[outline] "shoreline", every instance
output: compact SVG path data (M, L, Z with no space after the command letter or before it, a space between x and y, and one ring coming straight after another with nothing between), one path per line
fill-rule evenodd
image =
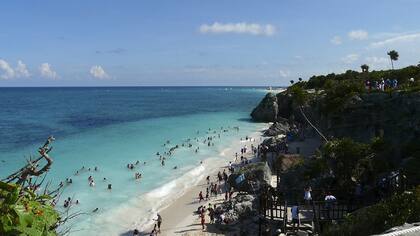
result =
M237 134L223 146L216 153L206 156L201 165L197 163L192 169L185 170L182 175L169 181L164 184L145 193L137 196L129 200L119 207L103 213L101 217L96 217L91 224L98 226L103 225L115 225L116 227L106 229L112 235L122 235L133 236L133 229L138 229L144 235L149 235L154 224L153 219L156 219L156 213L168 212L175 205L182 199L191 194L197 199L198 192L195 189L199 188L205 180L206 176L213 176L217 174L217 171L227 167L229 161L234 161L236 152L240 153L240 146L248 145L248 149L252 144L256 145L261 142L257 137L262 137L262 131L267 128L267 124L256 124L253 128L243 133ZM169 226L169 217L165 213L163 226ZM174 212L192 213L192 211L186 210L181 207L181 211L177 210ZM251 140L245 141L246 136L254 138L252 143ZM182 219L183 217L176 216L177 219ZM176 226L179 222L173 222ZM244 157L248 157L245 153Z
M214 204L224 199L224 195L220 194L216 197L212 197L207 201L200 203L198 201L198 193L206 188L207 185L205 176L210 176L212 181L219 171L222 171L227 168L229 161L235 162L235 153L240 151L240 146L245 145L250 146L251 144L258 145L262 136L261 130L259 130L247 136L253 139L253 141L240 141L240 140L233 142L228 151L224 148L225 164L220 165L214 169L208 171L192 186L184 191L185 192L175 199L165 207L159 210L159 212L163 220L160 235L185 235L186 233L203 232L199 220L198 216L193 213L202 205L208 205L208 203ZM153 224L144 231L143 230L143 235L149 235L153 228ZM249 151L244 157L251 159L253 156ZM206 215L206 222L208 222L208 218Z

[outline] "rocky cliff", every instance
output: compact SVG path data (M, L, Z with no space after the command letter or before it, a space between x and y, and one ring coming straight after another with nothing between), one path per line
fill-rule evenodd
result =
M332 112L325 112L323 108L326 101L326 97L321 95L314 96L303 108L306 115L325 135L337 137L350 137L359 141L367 141L376 136L382 136L389 141L396 144L402 143L406 140L411 140L420 138L420 92L414 92L408 93L402 92L393 92L392 94L388 93L368 93L351 97L342 105L338 111ZM285 91L276 95L272 94L268 94L254 110L251 114L252 119L259 122L292 120L305 123L298 106L292 102L292 96Z

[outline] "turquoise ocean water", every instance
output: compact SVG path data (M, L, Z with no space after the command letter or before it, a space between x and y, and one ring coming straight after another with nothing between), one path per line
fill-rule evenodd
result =
M72 207L72 211L87 213L79 216L66 225L72 227L72 235L117 235L136 227L141 227L149 223L153 214L179 195L212 168L226 162L225 152L238 139L261 129L264 125L250 122L249 114L265 94L265 90L260 88L180 87L132 87L128 88L0 88L0 177L4 177L23 164L29 155L35 155L36 148L40 146L50 134L56 138L52 154L54 165L46 178L56 184L72 177L73 183L66 186L57 206L57 210L64 211L63 203L65 198L78 199L81 203ZM177 144L180 146L162 167L156 152L164 153ZM220 134L220 138L214 139L214 146L209 146L202 141L209 136ZM132 170L127 169L127 163L141 162ZM97 185L90 187L87 179L91 175ZM133 175L139 171L143 176L141 180L135 180ZM83 166L93 169L75 174ZM182 143L191 143L193 147L181 147ZM91 213L94 208L99 208L99 212ZM112 184L112 190L107 189L107 184ZM93 171L94 166L98 167L98 171ZM229 132L220 132L223 128ZM239 132L232 128L239 127ZM200 151L194 153L198 146ZM169 144L163 145L169 139Z

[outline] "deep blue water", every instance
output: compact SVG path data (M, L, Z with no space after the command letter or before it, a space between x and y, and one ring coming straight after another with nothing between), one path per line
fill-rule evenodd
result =
M42 141L50 135L62 138L69 135L85 131L89 129L101 127L113 124L162 117L187 115L211 112L222 112L226 111L235 112L250 112L259 101L263 93L257 92L256 88L191 87L93 87L91 88L0 88L0 152L13 149L19 148Z

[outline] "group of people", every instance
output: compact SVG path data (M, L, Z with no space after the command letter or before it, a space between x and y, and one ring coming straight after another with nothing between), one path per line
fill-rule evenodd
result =
M292 226L292 230L296 232L296 225L298 229L300 226L300 206L297 201L294 201L292 207L291 206ZM335 204L337 203L337 199L331 192L327 192L327 194L325 194L324 201L325 205L323 213L325 217L329 217L330 211L334 205ZM304 188L304 194L303 198L306 205L307 206L309 206L312 202L312 189L309 185L308 187Z
M215 181L211 181L211 177L209 176L206 177L207 186L206 187L206 193L205 196L202 190L198 194L198 203L209 200L213 197L217 197L219 195L224 193L224 202L231 201L234 193L233 188L228 184L229 175L235 171L234 164L231 160L227 166L228 170L219 171L215 177ZM213 206L211 202L209 202L207 207L204 205L199 206L197 211L203 231L205 229L206 219L206 214L207 214L211 223L223 223L227 224L230 222L222 208L215 205ZM243 165L248 164L248 160L245 156L245 154L250 154L256 156L258 152L257 147L251 144L251 154L246 144L240 149L241 157L241 162L237 163L239 154L235 152L235 164ZM255 140L247 136L247 137L240 139L247 141L253 141Z
M186 139L180 144L171 145L171 141L168 140L162 145L165 150L161 152L157 152L156 155L160 162L161 166L165 166L165 162L172 157L176 150L182 148L180 147L192 148L195 153L198 153L201 145L205 145L209 147L215 146L216 140L221 138L221 135L232 130L238 132L240 127L220 127L220 130L209 128L205 133L205 137L198 137ZM216 196L222 193L221 184L222 181L226 182L228 177L226 171L218 172L217 180L219 181L209 184L206 189L206 193L205 197L202 191L199 195L199 201L209 200L212 196ZM74 173L75 177L85 172L95 171L99 171L99 167L87 168L84 166ZM135 170L140 163L138 160L134 163L129 163L125 166L130 170ZM89 175L88 180L88 185L91 187L95 187L96 183L93 175ZM248 151L248 147L244 146L241 150L241 160L248 162L244 155ZM225 200L231 199L233 193L230 188L225 190ZM160 230L160 225L162 221L161 217L158 216L159 221L157 223L154 232L156 235ZM70 197L64 201L64 207L66 208L70 206L72 202ZM142 175L139 171L134 174L134 180L142 179ZM73 183L73 179L67 178L65 183L69 184ZM108 183L107 187L108 191L112 189L112 184ZM233 167L230 163L228 171L233 172ZM241 140L251 140L250 136L249 137L241 138ZM255 147L251 146L251 150L256 152ZM94 212L99 211L99 208L95 208ZM173 169L177 169L179 167L174 165ZM79 200L74 201L79 205ZM108 181L105 177L103 181ZM200 134L199 130L196 134ZM146 161L142 164L146 165ZM61 183L61 187L65 184Z
M154 224L154 228L153 229L150 233L150 236L154 236L158 235L161 231L161 225L163 220L160 214L158 212L157 214L157 218L152 220L157 222ZM142 235L138 229L134 229L133 232L133 236L137 236L144 235L143 233Z
M156 156L157 156L161 166L164 167L168 159L172 157L176 150L182 147L187 147L185 148L193 149L195 153L198 153L200 149L200 144L206 145L209 147L215 146L215 140L221 138L221 134L229 132L230 130L239 131L239 127L235 127L231 128L230 126L226 128L221 126L220 129L221 130L208 128L206 132L206 136L204 138L198 137L193 138L189 138L185 140L180 144L176 144L171 146L171 140L166 140L162 145L167 151L160 152L156 152ZM176 170L179 166L174 166L172 169ZM201 131L196 131L196 134L199 135Z
M68 207L73 203L71 198L69 196L64 202L64 208L67 208ZM76 199L75 204L79 204L79 200L77 200Z
M394 89L398 87L398 81L395 79L388 79L384 80L383 78L378 81L374 80L373 81L369 80L366 80L365 82L365 86L368 91L375 90L384 91L388 89Z
M95 171L99 171L99 169L96 165L94 168L87 168L84 166L83 165L80 169L76 170L77 171L73 174L76 176L85 172ZM63 208L67 208L71 206L73 202L70 196L68 198L64 200ZM91 174L88 178L88 185L91 187L95 187L95 183L94 179L92 175ZM66 178L65 183L68 185L73 183L73 179L71 178ZM64 183L62 182L60 182L59 187L64 187ZM107 189L111 189L111 184L109 184ZM75 204L79 204L79 200L77 200L76 199ZM52 204L55 205L57 200L54 200ZM99 209L97 208L92 211L95 212ZM106 180L106 178L103 179Z

